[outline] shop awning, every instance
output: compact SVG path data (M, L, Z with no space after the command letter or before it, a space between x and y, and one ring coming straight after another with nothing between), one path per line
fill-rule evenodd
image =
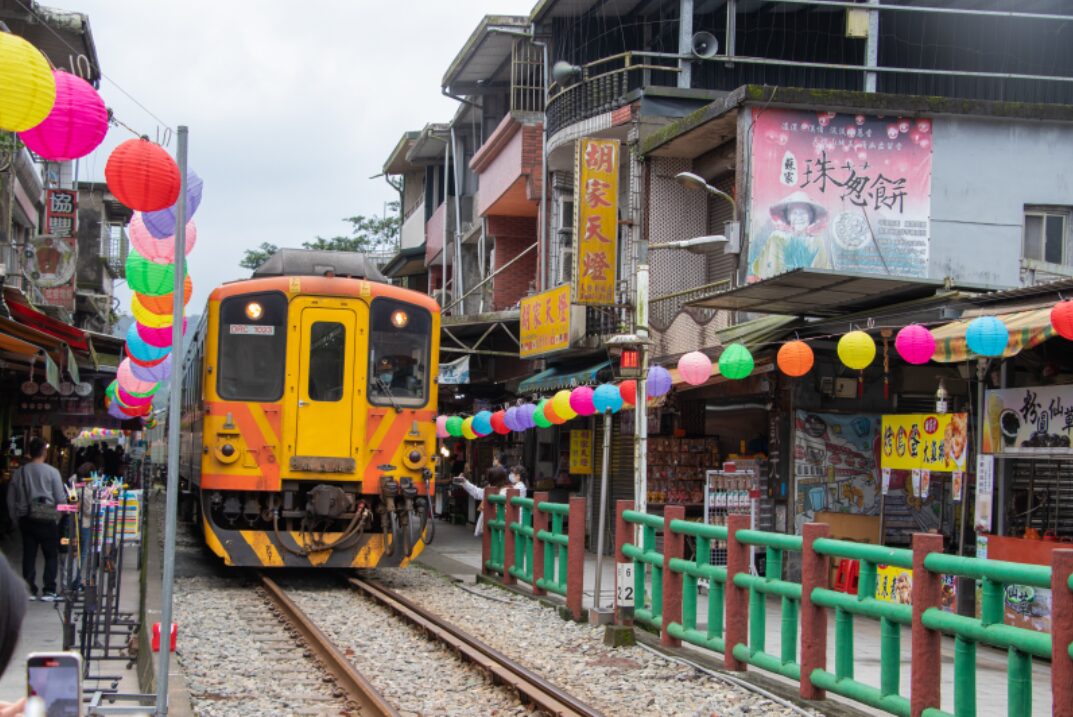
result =
M691 385L686 383L681 377L677 368L672 368L668 369L672 379L672 383L678 391L696 389L719 384L731 380L722 376L719 370L717 363L713 361L710 378L704 383L699 385ZM750 375L753 376L760 374L769 373L774 370L774 365L770 361L763 363L759 363L755 365L754 369Z
M562 372L559 368L550 368L522 381L517 389L519 394L545 393L586 384L593 384L598 382L597 376L600 371L610 367L610 361L605 361L582 370Z
M53 318L33 307L22 293L9 287L4 290L4 300L13 318L20 322L59 339L73 348L80 351L87 351L87 336L83 330Z
M1001 319L1009 331L1009 342L1002 357L1007 358L1017 355L1023 350L1034 347L1053 337L1056 333L1050 323L1050 313L1053 302L1049 302L1046 306L1004 312L993 307L975 309L966 312L960 320L943 325L932 330L936 343L936 351L933 360L940 363L952 363L966 361L973 356L968 349L965 337L967 326L972 319L984 315L991 315Z

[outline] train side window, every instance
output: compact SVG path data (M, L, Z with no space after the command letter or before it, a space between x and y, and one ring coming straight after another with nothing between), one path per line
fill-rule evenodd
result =
M432 316L427 310L407 303L385 298L378 298L371 301L368 376L368 393L370 402L376 405L423 406L428 400L430 370L429 369Z
M346 329L343 324L335 322L314 322L310 330L310 342L308 395L312 401L338 401L342 399L344 387L344 372L347 344Z
M287 301L283 293L271 292L230 297L221 301L219 350L217 360L217 391L221 399L243 401L277 401L283 396L285 370Z

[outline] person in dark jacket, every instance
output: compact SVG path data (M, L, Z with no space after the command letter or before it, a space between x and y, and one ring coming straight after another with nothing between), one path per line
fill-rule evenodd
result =
M58 506L67 502L67 495L61 475L57 469L45 462L46 444L42 439L35 437L29 442L28 451L29 462L17 470L12 481L12 516L18 523L22 537L23 552L22 559L22 573L31 594L30 600L37 599L36 574L36 563L38 548L44 553L45 562L42 601L55 601L60 599L56 592L56 582L58 570L59 518Z

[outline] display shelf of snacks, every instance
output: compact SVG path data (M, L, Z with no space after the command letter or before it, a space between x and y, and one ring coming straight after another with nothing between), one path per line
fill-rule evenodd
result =
M647 504L654 508L669 505L680 505L689 508L703 508L706 470L721 463L718 438L695 438L653 437L648 440L648 481Z

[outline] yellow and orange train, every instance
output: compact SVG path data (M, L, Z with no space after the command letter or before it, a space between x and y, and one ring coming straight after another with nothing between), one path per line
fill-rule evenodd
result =
M436 380L440 315L437 303L426 295L365 278L333 276L280 275L233 282L214 289L184 361L180 474L193 515L201 524L207 545L230 566L366 567L407 565L431 539L430 500L434 493Z

